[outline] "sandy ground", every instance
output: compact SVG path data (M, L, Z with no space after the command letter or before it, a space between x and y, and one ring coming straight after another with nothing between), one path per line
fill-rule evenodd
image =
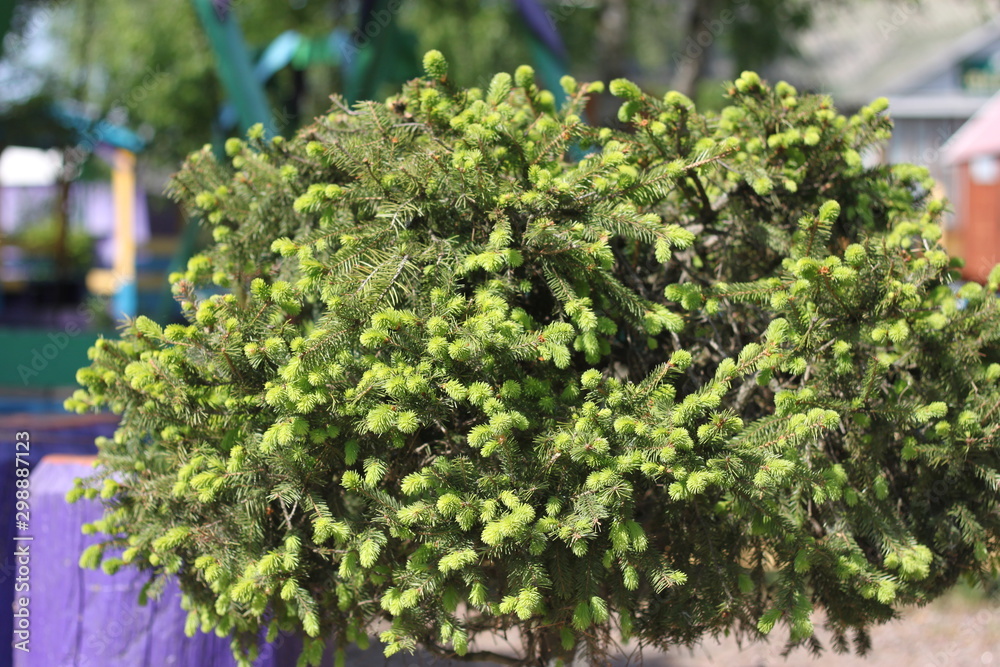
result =
M804 650L794 652L786 658L781 656L781 643L752 645L741 649L732 642L706 642L692 651L675 651L662 658L656 667L707 667L717 665L727 667L793 667L802 666L847 667L979 667L985 665L1000 667L1000 607L997 603L971 602L950 597L925 607L906 612L901 620L876 628L872 632L872 650L867 657L836 654L829 651L816 658ZM821 630L818 635L823 639L827 636Z
M664 653L647 652L640 658L633 656L631 660L621 657L613 661L613 667L639 666L646 667L963 667L1000 666L1000 602L972 601L954 594L929 606L904 612L902 620L873 629L872 635L873 649L867 657L835 654L829 651L816 658L805 650L795 651L786 658L781 656L783 636L777 627L772 634L775 641L769 644L756 644L740 647L732 640L708 640L690 650L680 649ZM398 655L388 660L381 655L380 647L375 642L369 650L362 652L355 649L349 652L346 662L348 666L425 667L488 667L490 663L474 663L442 660L426 655ZM820 629L817 633L823 641L829 636ZM572 667L585 667L578 663Z

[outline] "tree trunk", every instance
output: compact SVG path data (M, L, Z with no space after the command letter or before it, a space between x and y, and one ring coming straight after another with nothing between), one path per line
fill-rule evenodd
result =
M569 650L565 649L562 644L560 633L553 628L537 635L536 653L540 667L576 667L578 646L575 646ZM583 663L579 662L579 667L583 667Z
M629 20L627 0L606 0L601 16L597 34L598 50L600 57L601 80L606 81L627 76L627 51Z
M671 88L680 92L693 99L696 95L698 83L703 76L708 63L711 50L718 35L713 34L706 26L711 22L716 6L716 0L693 0L685 18L681 45L676 52L675 62L676 68L672 79Z
M69 216L69 194L71 182L71 175L68 168L69 160L64 150L63 167L60 171L57 181L57 196L55 216L57 231L53 249L55 282L60 283L68 277L67 265L68 253L67 247L70 223Z

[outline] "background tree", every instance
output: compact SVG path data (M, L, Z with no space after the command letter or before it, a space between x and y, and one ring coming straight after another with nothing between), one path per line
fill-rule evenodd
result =
M189 152L210 141L224 95L216 77L213 56L189 0L150 8L127 0L54 2L18 1L21 24L40 16L53 18L60 53L42 75L50 93L79 93L77 100L156 137L146 158L172 166ZM812 2L805 0L692 0L672 2L641 0L603 0L594 3L575 0L550 0L543 3L566 46L566 60L570 73L583 78L606 81L628 75L650 90L677 89L693 97L704 91L717 102L718 81L743 69L762 66L776 56L790 52L796 36L810 25ZM420 45L412 50L410 66L418 66L418 54L430 48L441 49L454 65L453 77L458 85L483 86L496 69L512 70L531 56L525 30L511 2L486 3L479 0L425 0L403 3L393 20ZM336 29L352 32L359 28L358 3L335 0L288 3L242 0L232 4L250 46L258 51L289 28L318 39ZM268 85L275 113L287 120L285 131L325 110L329 93L346 89L338 66L317 64L301 70L287 69ZM613 103L591 110L591 122L614 119ZM393 92L390 88L371 92L377 99ZM699 90L699 80L713 81Z
M103 2L77 0L55 15L57 31L66 45L71 62L59 62L52 85L59 88L85 77L90 82L79 101L95 106L102 114L112 113L135 127L143 127L157 138L151 145L153 158L174 165L187 153L211 140L225 96L217 77L215 59L190 1L150 6L122 0ZM233 4L248 44L260 50L284 31L293 29L311 36L328 33L333 26L333 6L304 3L297 9L288 4L247 0ZM270 85L276 114L283 116L292 84L292 72L286 72ZM324 101L304 110L311 116L321 111L333 82L319 70L310 73L318 77L313 96Z

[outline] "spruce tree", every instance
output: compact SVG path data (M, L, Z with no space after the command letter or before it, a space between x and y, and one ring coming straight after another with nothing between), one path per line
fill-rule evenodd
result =
M997 561L1000 379L996 270L987 284L951 289L957 263L939 246L943 211L925 168L865 164L864 155L891 133L884 99L845 118L824 98L745 73L728 88L728 107L702 114L680 93L655 99L624 79L609 86L622 100L618 128L594 128L582 120L587 98L603 87L564 78L565 104L537 86L530 67L496 75L486 90L455 88L439 52L425 57L426 75L387 101L335 107L292 139L251 134L228 142L224 161L206 149L191 156L171 186L176 199L205 216L215 243L172 280L187 323L162 326L142 316L125 325L119 340L98 340L68 408L122 413L116 436L99 442L99 469L69 494L103 497L107 513L88 529L108 534L80 560L112 572L126 564L150 572L152 590L176 576L190 612L188 629L231 635L233 650L245 663L254 657L260 629L298 631L306 638L301 664L317 664L325 646L343 647L379 631L387 654L420 648L445 656L527 666L600 660L618 640L666 648L731 631L751 640L787 625L792 646L820 647L810 617L822 609L836 650L868 650L868 628L894 618L900 606L930 602L964 576L989 577ZM477 637L517 632L520 652L502 655L477 647Z

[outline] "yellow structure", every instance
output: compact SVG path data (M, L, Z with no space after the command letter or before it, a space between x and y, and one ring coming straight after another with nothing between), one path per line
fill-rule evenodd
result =
M136 157L133 152L123 148L115 148L112 176L112 190L114 206L114 258L112 269L92 269L87 276L87 288L93 294L114 295L114 316L134 317L137 309L135 214L136 170Z

